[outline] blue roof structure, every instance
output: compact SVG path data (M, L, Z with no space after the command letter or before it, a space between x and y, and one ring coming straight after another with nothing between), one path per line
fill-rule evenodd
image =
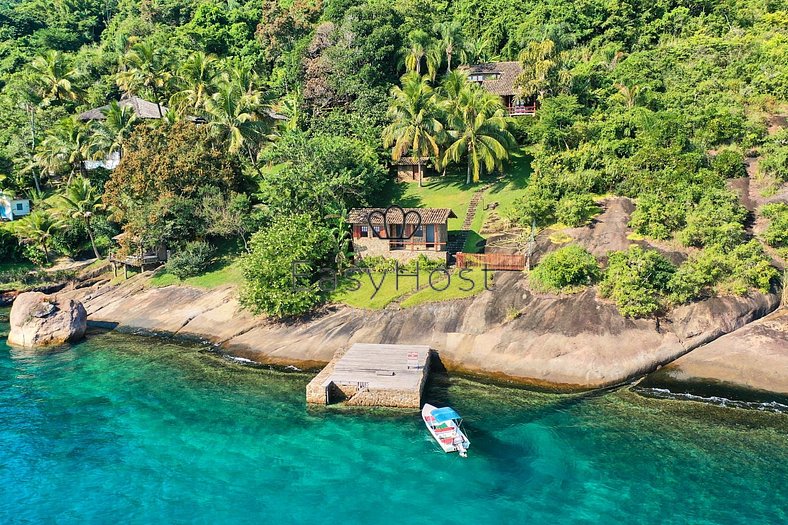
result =
M438 408L432 411L431 414L435 419L435 422L438 423L456 419L461 419L461 416L453 409L449 407L443 408Z

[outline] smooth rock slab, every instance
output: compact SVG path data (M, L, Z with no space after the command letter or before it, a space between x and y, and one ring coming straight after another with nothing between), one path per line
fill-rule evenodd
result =
M85 308L79 301L65 297L49 296L40 292L27 292L19 295L14 301L10 315L10 332L8 336L8 344L25 347L32 347L56 345L77 341L85 336L87 315Z

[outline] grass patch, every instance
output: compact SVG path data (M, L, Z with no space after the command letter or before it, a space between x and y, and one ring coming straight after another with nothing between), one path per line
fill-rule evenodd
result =
M397 283L397 277L393 271L383 272L358 273L352 280L348 279L340 285L336 291L331 294L330 298L331 302L340 303L357 308L376 310L383 309L400 297L417 291L415 276L401 275ZM429 272L419 271L419 290L428 286ZM358 283L358 289L354 290L353 280Z
M480 269L469 269L463 273L463 277L472 281L472 283L459 277L459 270L452 271L448 280L444 277L439 280L437 272L433 280L433 285L424 288L403 300L400 305L405 308L412 307L427 303L461 299L474 296L485 290L485 283L484 272ZM493 273L487 272L487 287L492 287L493 281Z
M240 258L236 257L224 257L210 266L209 270L197 276L187 278L182 280L174 275L167 272L163 268L157 271L151 279L151 285L155 287L160 287L174 285L185 285L203 288L213 288L228 285L238 285L242 283L243 277L240 265Z
M565 244L572 241L572 237L565 233L560 231L558 231L549 235L549 240L554 244Z

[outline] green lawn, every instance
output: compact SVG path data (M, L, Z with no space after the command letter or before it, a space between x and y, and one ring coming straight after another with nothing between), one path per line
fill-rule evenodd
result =
M151 286L160 287L172 285L186 285L204 288L213 288L226 285L234 285L241 284L243 279L240 264L240 259L231 257L225 257L216 263L206 272L200 275L182 280L172 274L167 273L165 269L159 269L151 279Z
M419 187L418 183L412 182L405 183L390 181L385 188L377 205L384 206L395 204L405 207L451 208L457 214L457 219L450 219L448 225L449 231L459 231L466 214L471 199L475 191L485 184L492 183L491 187L487 189L475 217L463 251L477 252L476 243L483 240L479 233L488 213L484 208L489 203L498 202L498 213L503 214L512 209L515 201L522 193L527 184L531 174L531 157L521 149L504 168L504 175L484 176L478 184L465 185L465 169L456 169L448 172L446 176L432 176L425 180L424 187Z
M439 280L435 278L432 286L428 286L404 299L400 304L403 308L412 307L422 304L470 297L481 293L485 288L485 280L484 273L481 269L468 270L462 273L462 279L456 269L451 272L448 282L446 278ZM493 283L493 273L487 273L487 288L491 287Z
M397 299L416 290L416 277L400 275L398 282L394 271L388 272L374 272L358 274L352 278L358 283L358 290L353 290L354 284L349 280L342 284L330 297L331 302L340 303L353 307L376 310L384 308ZM421 271L419 275L419 289L428 286L429 272Z

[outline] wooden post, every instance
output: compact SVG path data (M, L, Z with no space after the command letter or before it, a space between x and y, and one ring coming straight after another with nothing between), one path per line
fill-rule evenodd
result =
M128 264L124 263L124 279L128 279Z

